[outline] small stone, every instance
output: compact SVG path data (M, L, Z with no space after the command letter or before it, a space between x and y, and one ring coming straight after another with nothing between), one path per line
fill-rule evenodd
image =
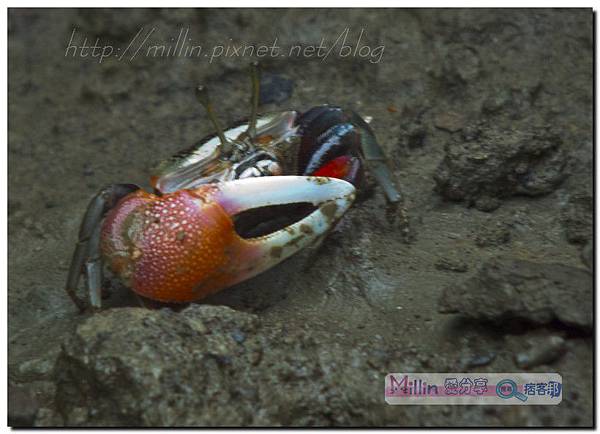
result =
M518 367L522 369L529 369L541 365L549 364L555 361L564 355L566 351L566 347L565 340L559 336L550 336L539 339L532 340L530 350L520 353L515 356L515 362Z

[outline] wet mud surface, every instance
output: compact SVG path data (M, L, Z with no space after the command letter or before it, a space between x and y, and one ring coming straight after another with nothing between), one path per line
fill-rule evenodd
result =
M590 426L593 420L592 213L592 16L590 10L409 10L279 10L9 11L9 415L12 424L45 426L234 425L276 426ZM332 44L347 27L349 44L354 44L364 28L363 45L386 46L379 62L333 53L328 57L263 57L262 111L292 108L304 111L323 102L348 107L373 118L371 125L392 162L405 196L412 237L386 220L384 196L378 186L369 187L318 250L299 254L262 275L183 309L145 309L116 278L107 278L103 313L80 315L63 290L80 219L90 198L101 186L118 181L147 185L151 166L213 131L192 90L197 83L208 85L221 120L229 124L249 114L248 57L191 58L139 56L134 59L64 55L74 28L76 41L96 38L124 49L140 29L156 29L152 39L167 41L187 27L194 41L210 47L220 44L271 44L275 37L284 51L294 44ZM558 407L387 406L382 393L387 372L466 372L559 372L564 380L564 399Z

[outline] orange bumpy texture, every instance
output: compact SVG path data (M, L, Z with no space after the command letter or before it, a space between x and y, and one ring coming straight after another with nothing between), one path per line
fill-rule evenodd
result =
M114 271L123 277L136 293L152 299L167 302L185 302L199 299L226 286L228 281L232 279L231 260L232 251L240 240L234 230L232 221L219 204L210 199L210 194L202 195L184 190L158 197L141 190L124 198L107 216L104 223L102 237L103 254Z

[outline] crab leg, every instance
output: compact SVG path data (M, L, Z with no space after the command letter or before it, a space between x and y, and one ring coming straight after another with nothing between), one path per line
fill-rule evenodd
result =
M92 307L99 308L101 307L101 296L102 274L102 265L100 251L100 242L101 226L99 223L94 229L89 239L88 246L88 258L85 263L85 269L86 285L89 297L90 303Z
M388 203L393 204L399 203L402 199L394 176L389 169L387 159L381 147L377 141L373 132L369 125L356 113L352 112L352 121L364 130L364 134L362 135L361 146L365 161L367 165L379 184L383 189Z
M81 274L85 271L87 284L93 304L98 304L101 279L101 266L99 250L100 224L105 213L111 208L123 197L140 188L132 184L115 184L104 188L93 197L89 204L79 229L78 241L71 261L65 289L67 293L80 310L84 310L86 306L84 301L77 297L76 292Z

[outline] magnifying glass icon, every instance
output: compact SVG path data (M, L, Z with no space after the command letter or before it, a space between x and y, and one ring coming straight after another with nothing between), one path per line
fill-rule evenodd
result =
M517 385L513 380L505 379L496 384L496 392L497 396L503 399L508 399L514 397L523 402L527 401L527 396L520 392L519 393Z

